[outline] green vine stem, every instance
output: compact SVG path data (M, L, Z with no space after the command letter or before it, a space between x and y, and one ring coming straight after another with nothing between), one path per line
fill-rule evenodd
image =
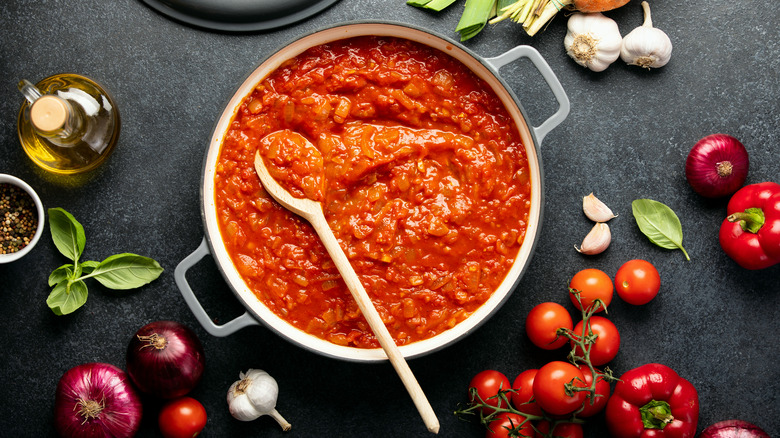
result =
M531 422L532 429L539 435L545 438L554 438L552 432L558 424L567 423L584 424L585 420L578 417L585 405L572 413L566 418L553 418L543 411L541 416L524 413L518 410L510 401L511 395L517 390L510 388L500 390L497 395L484 399L480 396L475 388L469 388L469 394L472 401L465 407L457 409L454 413L462 419L466 417L479 415L480 423L487 428L501 413L511 413L519 415L523 420L509 431L509 436L518 437L526 437L519 431L529 422L544 420L550 423L549 432L543 433ZM567 357L573 365L586 364L593 377L591 384L586 387L575 384L574 380L565 384L566 395L573 396L575 392L587 392L586 397L591 404L594 398L600 396L596 391L596 385L601 379L611 383L619 380L607 366L603 371L596 370L590 359L590 351L598 336L593 333L590 324L590 318L602 309L607 313L607 308L601 300L597 299L587 308L583 307L580 296L581 291L569 287L569 293L573 295L579 304L583 323L585 330L582 336L576 334L573 330L562 328L557 331L557 335L565 337L570 340L573 345ZM489 402L498 399L497 407ZM532 399L522 405L534 403ZM583 354L577 354L578 348Z

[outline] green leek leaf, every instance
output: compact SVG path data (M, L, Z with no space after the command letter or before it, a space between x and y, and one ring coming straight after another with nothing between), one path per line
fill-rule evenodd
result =
M424 7L427 9L433 10L438 12L444 9L452 4L458 0L433 0L426 3Z
M428 3L432 1L430 0L409 0L405 3L408 5L419 7L423 7Z
M464 11L455 30L460 33L461 41L467 40L478 34L484 28L488 21L495 13L496 0L466 0Z

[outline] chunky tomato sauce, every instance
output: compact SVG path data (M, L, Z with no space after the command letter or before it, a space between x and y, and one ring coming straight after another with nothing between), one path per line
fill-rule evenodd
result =
M283 64L248 95L238 110L223 143L215 176L217 216L225 243L239 274L264 304L295 327L336 344L367 348L380 347L318 238L308 223L280 207L262 188L252 165L258 148L267 159L277 161L283 174L276 174L296 196L320 200L329 223L398 346L429 338L457 325L484 303L504 279L524 238L530 203L529 169L522 142L507 111L489 87L462 64L445 53L411 41L380 37L357 37L315 47ZM287 129L307 138L319 151L302 152L292 144L262 141L268 134Z

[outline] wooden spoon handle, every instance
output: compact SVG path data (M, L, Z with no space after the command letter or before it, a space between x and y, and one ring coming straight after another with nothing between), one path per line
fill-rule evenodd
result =
M386 327L345 254L339 244L324 216L321 212L320 214L310 214L307 218L319 236L363 314L411 397L426 426L430 432L438 433L440 427L439 422L433 410L422 389Z

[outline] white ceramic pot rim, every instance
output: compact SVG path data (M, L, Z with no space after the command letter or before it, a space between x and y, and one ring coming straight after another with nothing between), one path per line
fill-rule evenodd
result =
M523 109L511 90L498 75L497 71L503 62L496 67L454 41L426 30L407 25L382 21L365 21L338 25L314 32L297 39L268 57L244 80L227 104L215 126L204 161L201 189L202 212L208 246L217 266L235 294L252 317L291 342L322 355L349 361L367 362L387 360L382 349L362 349L336 345L301 331L280 318L261 303L246 285L233 265L222 240L217 220L214 196L214 176L222 141L239 106L245 97L250 94L256 85L287 60L310 48L327 42L360 36L384 36L404 38L428 45L449 54L462 62L490 86L502 101L516 124L524 146L529 165L531 185L531 204L525 239L513 264L504 280L490 298L468 318L451 329L431 338L399 347L405 358L417 357L440 349L469 334L487 320L508 298L518 283L530 260L540 229L542 217L543 187L542 170L536 137L541 128L530 128ZM568 113L568 101L561 88L560 93L566 101L561 103L563 115L554 125L560 123ZM186 292L179 286L193 311L197 312ZM248 323L234 324L240 328Z
M38 195L31 186L19 178L8 174L0 174L0 183L7 183L18 187L24 190L33 200L36 210L38 222L35 234L28 245L16 252L8 254L0 254L0 264L13 262L23 257L32 250L40 239L43 232L45 219L42 201Z

